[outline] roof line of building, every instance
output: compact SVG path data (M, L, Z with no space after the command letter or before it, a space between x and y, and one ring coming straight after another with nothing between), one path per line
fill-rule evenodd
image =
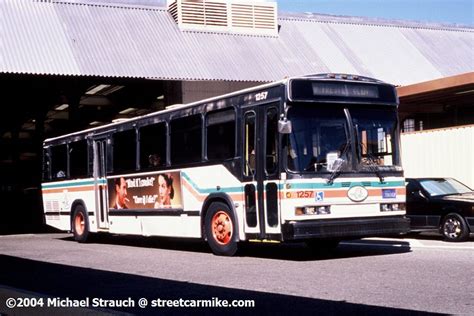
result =
M399 97L404 97L422 94L432 92L438 90L443 90L458 87L469 85L474 85L474 72L469 72L463 74L432 80L415 84L399 87L398 86L397 90Z
M395 20L356 16L331 15L327 14L311 13L290 13L280 12L279 20L297 21L301 21L319 23L345 24L354 25L380 26L387 27L406 28L410 29L414 28L418 29L437 30L464 32L474 32L474 26L455 24L451 24L403 20Z
M438 30L470 32L474 32L474 26L455 24L440 23L403 20L392 20L380 18L376 18L357 16L353 16L335 15L315 13L296 13L279 11L278 20L284 20L303 21L319 23L347 24L352 25L382 26L385 27L410 28L433 30ZM113 8L122 8L134 10L140 9L142 10L163 11L167 11L167 7L151 5L115 3L111 2L106 3L80 0L41 0L42 2L63 4L80 5ZM186 31L194 32L191 29Z
M109 3L89 1L73 0L41 0L41 2L45 2L55 4L60 4L81 5L98 7L115 8L122 8L136 10L144 10L163 11L167 11L167 7L155 5L132 4L118 3L109 2ZM34 0L30 1L38 2Z

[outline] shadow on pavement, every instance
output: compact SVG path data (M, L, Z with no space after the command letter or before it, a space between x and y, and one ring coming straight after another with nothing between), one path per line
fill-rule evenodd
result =
M316 251L306 246L306 244L301 242L295 243L240 243L237 256L269 259L299 261L322 260L330 260L356 257L390 255L409 252L411 251L409 243L395 240L396 241L386 241L384 247L376 247L368 245L364 247L343 243L334 249L325 251ZM179 239L173 238L109 235L106 234L94 236L92 243L148 248L204 253L211 253L210 249L206 243L200 240L190 239ZM72 237L58 239L69 242L75 242Z
M130 298L137 302L141 298L146 298L150 304L153 299L190 300L212 300L216 297L220 300L255 300L255 307L237 308L225 308L221 307L201 309L173 307L167 308L150 307L143 309L139 308L137 303L135 307L112 308L113 311L137 314L176 314L211 313L224 312L228 314L256 313L275 314L287 314L350 315L423 315L428 313L400 309L348 303L343 301L335 301L309 298L229 288L168 280L64 265L48 263L7 256L0 256L0 284L13 288L51 297L57 297L73 299L97 298L108 299L125 299ZM0 301L0 313L13 313L5 305L5 301ZM47 311L55 313L61 314L61 307ZM27 309L20 312L26 314ZM215 273L223 273L222 270Z

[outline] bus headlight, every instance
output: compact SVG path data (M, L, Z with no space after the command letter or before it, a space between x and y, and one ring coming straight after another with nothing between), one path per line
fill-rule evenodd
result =
M406 206L405 203L383 203L385 204L380 204L380 210L381 212L398 211L404 211L406 210Z
M330 210L330 206L307 206L303 207L299 207L295 208L295 215L327 215L331 213Z

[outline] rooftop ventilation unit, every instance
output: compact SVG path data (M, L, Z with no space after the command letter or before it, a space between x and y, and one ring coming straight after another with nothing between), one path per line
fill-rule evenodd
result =
M224 32L253 35L278 36L277 11L277 4L273 2L266 2L243 0L174 0L169 6L169 11L175 21L182 30L193 30L215 32Z

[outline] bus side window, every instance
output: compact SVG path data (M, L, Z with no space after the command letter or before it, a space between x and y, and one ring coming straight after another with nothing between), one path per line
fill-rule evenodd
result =
M65 179L67 176L67 164L68 162L67 147L66 143L61 145L51 146L51 163L52 179Z
M114 172L120 172L136 170L136 133L135 129L131 129L124 131L115 133L113 136L113 166Z
M245 161L244 168L244 176L253 176L255 173L255 162L256 164L255 157L255 144L256 138L255 140L256 133L255 128L256 130L256 116L254 112L249 112L245 114L244 149L244 157Z
M144 126L139 129L140 135L140 169L153 168L164 166L166 163L166 159L167 143L166 145L167 132L166 124L165 122Z
M233 109L226 109L226 110L209 113L206 118L206 129L207 157L209 160L234 158L235 154L235 113Z
M173 119L170 123L170 148L171 164L180 164L201 162L202 144L202 119L201 115L194 115L186 117Z
M275 174L277 167L277 152L278 134L277 130L278 118L278 113L276 108L271 108L267 110L266 121L266 157L265 164L266 162L265 169L267 174L270 175Z
M70 178L84 178L88 176L88 145L86 139L75 142L71 142L69 145L69 152L70 174Z
M43 181L51 180L51 159L50 155L49 150L48 148L44 148L43 151Z

